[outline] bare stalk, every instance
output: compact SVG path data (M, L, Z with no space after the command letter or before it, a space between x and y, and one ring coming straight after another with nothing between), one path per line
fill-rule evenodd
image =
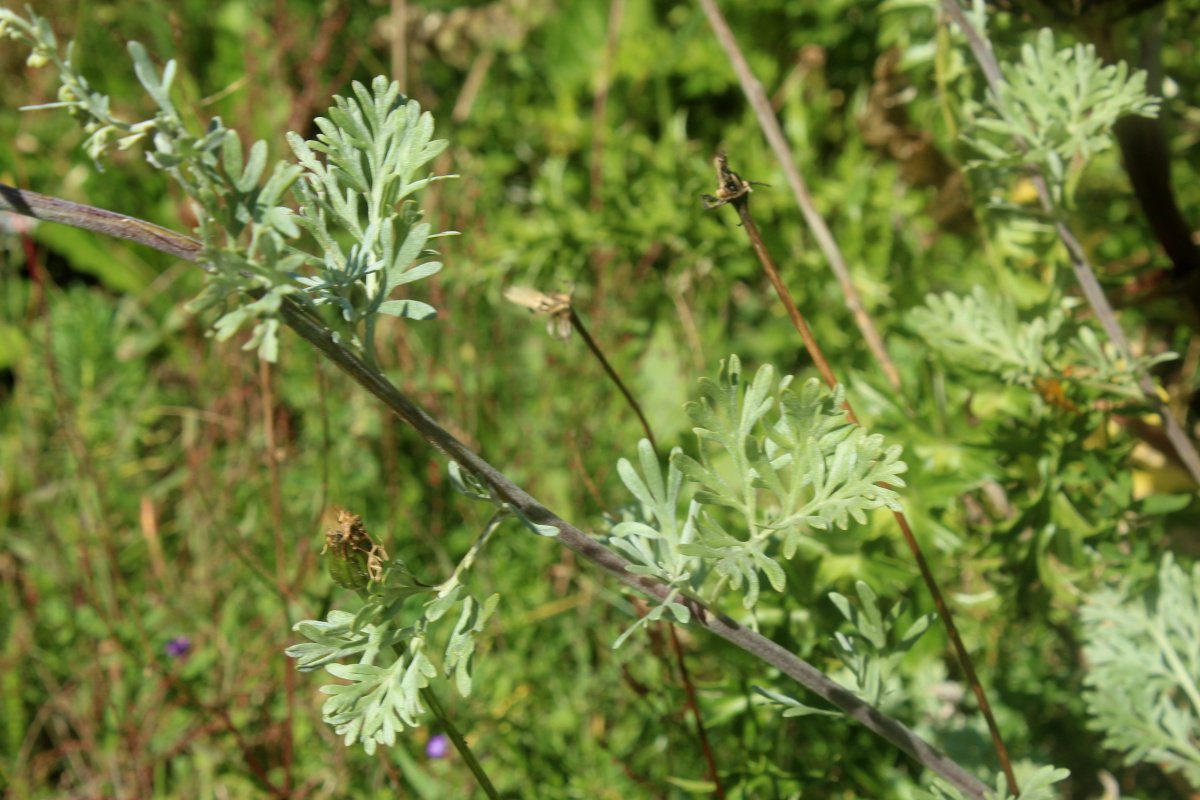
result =
M675 653L682 681L685 688L688 706L693 715L710 779L714 785L714 793L718 800L725 800L726 794L720 779L715 759L708 738L707 733L700 710L696 691L687 668L681 643L675 625L668 625L672 644L672 648Z
M653 432L638 403L609 362L582 322L572 305L569 310L571 324L580 335L589 349L599 362L609 377L616 386L638 418L647 437L653 448L657 451L657 444Z

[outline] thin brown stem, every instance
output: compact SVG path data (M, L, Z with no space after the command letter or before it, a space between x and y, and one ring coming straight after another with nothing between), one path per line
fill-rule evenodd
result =
M724 800L726 794L720 779L715 760L708 738L707 733L700 710L695 689L686 665L683 649L675 625L671 624L669 628L673 651L674 651L687 698L687 705L694 718L701 746L711 781L715 787L714 791L717 798Z
M259 366L260 394L264 435L265 457L269 472L271 514L275 556L275 585L280 596L284 619L290 631L292 624L290 609L290 589L287 571L287 552L284 539L283 507L280 468L275 435L275 408L271 364L260 359ZM283 791L290 796L293 788L293 734L295 707L295 674L284 658L285 707L282 740Z
M1159 394L1147 371L1139 366L1124 332L1101 286L1081 244L1065 222L1062 214L1056 207L1045 179L1040 171L1034 171L1033 180L1042 208L1054 221L1054 227L1067 252L1077 281L1094 314L1120 354L1136 371L1139 387L1143 393L1145 402L1155 409L1162 419L1167 437L1195 484L1200 485L1200 456L1195 445ZM1005 81L990 44L974 27L956 0L940 0L942 9L961 31L981 68L991 92L998 97L1003 94ZM1017 139L1015 145L1023 150L1027 148L1025 141Z
M696 693L685 664L683 651L674 626L669 625L673 647L688 701L688 706L694 718L703 755L718 798L724 798L725 794L708 740L707 733L696 698ZM612 381L615 383L639 418L651 446L657 451L656 441L651 428L641 411L640 406L609 364L588 332L572 306L568 306L572 325L604 368ZM584 472L585 481L589 486L592 483ZM579 466L582 472L582 461Z
M591 336L572 306L569 311L571 324L581 337L589 349L600 363L606 373L622 394L631 408L637 416L652 447L657 451L657 444L651 428L636 400L610 364L597 344Z
M826 222L819 212L791 154L790 149L766 92L751 70L732 32L714 0L699 0L700 5L726 54L760 126L785 175L806 222L841 288L846 305L867 345L892 387L898 392L901 388L900 375L886 348L882 338L869 315L853 282L844 257Z
M893 511L894 515L955 650L958 661L966 676L985 719L1011 794L1019 794L1015 773L985 692L974 668L973 662L959 634L952 615L903 511ZM733 202L760 262L799 333L809 354L825 382L831 389L837 386L838 382L828 362L793 300L765 246L749 211L748 196L743 195ZM859 422L848 398L844 407L851 422ZM880 487L891 488L883 482Z
M378 371L345 346L309 310L291 297L285 297L280 307L281 319L297 334L415 430L426 442L483 480L499 498L532 523L557 529L556 541L584 557L616 580L652 599L664 602L672 595L666 585L628 571L630 563L596 539L556 515L443 428ZM989 791L987 786L902 723L886 715L776 643L690 598L693 624L708 631L780 671L932 771L973 800L983 800ZM0 185L0 209L44 219L43 212L57 215L57 221L94 231L99 222L112 227L110 216L95 209ZM126 221L117 235L179 256L194 262L200 258L202 243L143 221L110 215ZM63 209L67 206L80 210L77 219Z

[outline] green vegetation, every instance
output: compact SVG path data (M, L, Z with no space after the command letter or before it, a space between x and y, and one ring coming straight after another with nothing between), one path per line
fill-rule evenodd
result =
M10 797L960 797L983 791L934 779L963 769L1003 797L1010 784L945 619L897 525L911 525L977 672L1025 797L1185 797L1200 788L1200 633L1195 555L1197 386L1196 250L1172 235L1169 205L1193 220L1199 207L1196 14L1170 4L1098 29L1062 8L956 13L944 1L728 4L729 22L858 291L864 314L855 316L829 266L830 243L809 227L702 3L507 0L380 6L186 2L161 15L129 2L75 5L47 0L30 13L0 8L0 183L111 210L195 237L196 242L117 220L202 266L95 233L0 212L0 721L0 784ZM750 246L758 232L837 378L826 387ZM886 718L901 722L944 756L875 736ZM399 408L407 396L468 449ZM1172 182L1147 189L1147 164L1161 154ZM881 333L879 346L864 342L863 316ZM384 376L404 394L389 412ZM987 35L998 66L965 27Z

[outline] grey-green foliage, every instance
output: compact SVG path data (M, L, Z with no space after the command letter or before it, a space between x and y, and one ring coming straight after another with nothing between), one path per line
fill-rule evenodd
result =
M325 685L320 690L330 696L323 707L323 717L349 745L360 741L370 753L380 744L391 746L397 733L418 725L425 708L420 694L439 673L453 680L461 697L472 693L471 669L477 638L499 603L498 593L481 602L469 592L464 581L495 530L512 515L538 535L553 535L558 530L533 523L497 497L479 477L455 462L450 463L450 479L455 488L469 497L492 504L497 509L470 550L460 560L449 578L435 587L418 581L399 558L386 563L378 580L370 580L370 570L362 568L362 550L339 554L331 553L331 572L341 585L354 585L361 600L355 612L332 610L325 621L304 620L293 627L310 641L287 648L286 654L297 659L300 671L324 670L347 683ZM457 621L447 634L439 671L429 643L438 623L460 605ZM418 611L412 606L413 598L426 596ZM339 573L350 580L338 580Z
M618 474L640 505L640 519L629 519L618 522L611 530L610 544L630 561L629 572L655 578L669 587L668 597L621 634L614 644L617 648L637 629L660 619L667 610L682 624L690 620L690 610L677 600L681 592L698 587L703 574L700 561L681 552L680 547L692 542L695 531L695 516L699 505L693 500L685 516L679 515L679 502L682 486L682 475L673 460L678 448L674 449L665 477L653 448L648 440L642 439L637 446L641 473L624 457L618 461Z
M788 695L761 687L755 685L752 690L769 701L764 705L771 705L780 710L780 715L785 718L789 718L818 715L823 716L840 716L841 712L817 708L806 704Z
M1070 774L1069 770L1048 766L1038 766L1026 763L1014 766L1020 789L1019 795L1014 795L1007 791L1005 776L1001 773L996 775L993 783L994 789L987 792L986 797L990 800L1055 800L1059 796L1053 785L1066 779ZM935 779L928 791L921 791L916 795L924 800L966 800L963 793L939 779Z
M293 132L287 138L305 174L295 191L300 203L299 223L321 246L322 257L313 276L298 278L318 304L334 304L353 333L363 326L363 348L369 359L374 362L374 326L377 313L414 319L431 319L437 314L431 305L413 300L387 300L397 287L434 274L443 266L437 261L416 262L427 253L426 244L431 237L429 223L420 222L420 214L410 196L438 178L418 173L446 148L447 141L432 139L434 122L429 112L421 113L418 104L401 96L399 84L377 76L369 91L361 83L353 83L354 99L337 96L328 116L314 120L320 131L316 141L306 141ZM347 231L354 242L347 253L335 235Z
M676 589L696 591L711 602L729 588L743 592L743 606L750 609L758 600L762 577L777 591L785 589L785 572L778 559L792 559L799 550L820 551L809 535L815 530L846 529L851 521L866 523L868 513L879 508L899 509L895 487L903 486L899 446L886 447L881 436L871 435L846 419L842 390L824 391L815 379L793 391L791 376L778 380L772 366L761 366L750 385L744 385L740 360L732 355L716 380L700 381L700 400L687 404L698 438L697 458L673 451L665 479L647 444L640 446L641 475L626 461L619 466L621 477L643 508L642 518L614 526L611 544L634 562L633 571L657 577ZM695 487L692 499L682 490L684 479ZM687 515L679 514L679 503L691 500ZM682 611L666 606L679 619Z
M0 35L30 46L32 66L55 65L60 77L59 101L37 108L64 108L85 128L87 153L97 162L114 141L123 150L149 137L148 161L174 178L197 206L198 231L204 247L200 260L208 269L208 282L192 309L223 308L213 328L218 339L226 339L249 322L255 327L248 345L269 361L276 359L279 306L287 295L313 306L333 304L340 312L329 322L373 364L375 319L378 313L424 320L434 316L433 308L416 300L388 300L396 288L435 273L442 264L421 260L432 254L425 247L433 235L409 196L436 178L417 174L446 147L444 140L432 140L433 120L400 93L398 85L378 76L369 89L355 82L353 99L337 97L328 119L318 118L319 140L307 143L293 133L288 137L300 164L275 163L267 178L267 144L257 140L246 153L237 134L214 117L200 135L190 131L170 96L176 63L169 60L160 74L141 45L132 41L128 47L138 78L158 109L151 119L131 124L111 115L109 98L94 91L70 63L70 45L65 58L58 56L55 38L47 22L30 12L29 21L0 8ZM300 231L309 233L317 251L306 250ZM283 203L290 191L300 213Z
M1087 668L1085 697L1094 727L1104 732L1106 746L1124 752L1126 763L1147 762L1180 771L1192 786L1200 791L1200 565L1194 565L1190 572L1175 564L1169 553L1161 561L1156 596L1136 597L1125 591L1106 589L1096 592L1081 609Z
M1022 322L1018 317L1015 305L1008 297L989 293L977 285L970 296L961 296L950 293L927 295L925 306L910 311L910 325L937 352L950 362L1000 376L1006 382L1029 386L1034 378L1052 374L1051 364L1056 361L1060 350L1058 335L1065 321L1064 313L1058 309L1028 322Z
M53 65L59 74L60 84L56 102L32 106L23 106L23 110L64 109L82 126L87 136L83 146L98 170L102 170L100 160L115 140L119 149L123 150L133 146L153 130L153 120L131 123L111 115L109 98L93 91L85 76L75 71L72 64L73 43L68 43L62 56L58 51L57 39L48 21L29 11L29 20L24 19L11 10L0 8L0 40L9 39L28 47L30 51L26 64L35 69ZM173 63L168 66L168 82L173 74Z
M880 508L900 509L898 497L892 487L902 487L906 465L899 460L900 446L886 447L882 438L850 423L843 407L845 390L825 391L814 378L794 392L791 375L777 381L773 367L762 365L748 386L744 384L739 358L732 355L716 380L700 380L700 399L686 406L698 438L698 460L678 452L672 459L685 478L699 486L694 498L701 506L694 542L680 545L681 553L699 558L734 589L746 588L743 603L747 609L756 603L762 574L777 592L785 588L785 574L776 558L791 559L800 549L813 547L809 534L814 530L846 529L851 520L865 525L867 512ZM728 508L737 524L734 530L714 512Z
M909 314L910 326L949 364L961 369L997 375L1006 383L1032 387L1040 379L1058 379L1076 383L1095 391L1132 400L1144 396L1137 384L1138 371L1178 356L1168 351L1133 363L1120 357L1111 343L1103 343L1090 328L1073 322L1064 307L1054 308L1044 315L1025 321L1021 320L1011 299L976 287L970 296L961 296L950 293L928 295L924 306L913 309Z
M871 705L879 706L892 688L889 684L901 659L928 629L936 615L932 613L922 615L895 638L896 626L905 609L903 602L894 605L885 612L880 609L877 595L864 581L856 581L856 589L859 601L857 606L845 596L835 592L829 594L830 599L854 629L854 633L835 632L835 642L842 660L854 678L853 690Z
M1004 83L1000 94L989 93L990 114L980 115L964 138L992 167L1019 168L1033 165L1043 170L1057 198L1093 155L1111 146L1111 128L1120 117L1128 115L1156 116L1160 100L1146 93L1146 73L1139 70L1131 73L1124 62L1106 66L1098 56L1093 45L1080 45L1056 51L1053 33L1048 29L1040 30L1035 43L1023 45L1019 62L1002 64Z
M451 576L437 587L416 580L401 560L389 560L378 580L370 580L370 570L364 567L361 551L343 554L346 563L331 562L331 572L341 585L354 585L361 600L355 612L332 610L325 621L305 619L293 628L310 641L287 648L286 654L297 659L300 671L324 670L346 683L322 686L321 691L330 696L323 707L323 717L349 745L360 741L369 754L380 744L391 746L397 733L418 725L425 710L421 693L439 673L453 679L459 695L468 696L472 689L471 667L478 637L500 601L497 593L481 602L468 591L464 580L495 530L509 517L515 517L531 531L547 537L558 533L555 527L536 524L494 494L483 479L454 461L449 468L451 484L468 497L494 505L497 509L473 546L460 560ZM439 671L430 643L433 632L455 607L460 607L457 620L447 634ZM424 595L419 611L412 606L412 599Z
M905 628L903 633L896 637L896 626L905 609L903 603L897 603L884 613L880 608L877 595L864 581L856 581L856 587L859 603L855 606L847 597L835 592L829 594L830 599L853 628L853 634L835 633L835 644L852 680L849 688L870 704L877 707L894 688L897 666L904 656L928 629L936 614L924 614ZM755 691L781 710L784 717L806 716L815 714L834 715L838 713L809 706L787 695L760 687L754 687Z
M379 745L392 746L397 733L419 725L424 710L421 693L439 673L454 678L457 691L464 696L471 694L471 660L475 652L476 638L500 601L496 594L481 602L467 592L461 580L461 569L440 586L428 586L417 581L399 559L387 563L382 578L362 591L363 601L355 613L333 609L324 620L304 620L293 628L310 641L289 647L285 654L296 659L299 670L307 672L322 669L343 682L322 686L320 691L330 696L322 708L324 720L350 745L360 741L369 754ZM448 635L440 671L431 653L433 629L458 605L458 619ZM411 598L426 595L419 612L405 611ZM490 525L479 544L493 529ZM412 622L403 624L406 615Z

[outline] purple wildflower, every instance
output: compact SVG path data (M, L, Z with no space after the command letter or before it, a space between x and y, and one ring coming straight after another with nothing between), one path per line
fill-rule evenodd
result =
M189 638L185 636L178 636L168 641L165 647L166 653L169 657L177 659L185 657L191 651L191 644Z
M448 754L450 744L448 738L442 734L436 734L429 739L426 745L425 751L428 758L433 759L439 759L443 758Z

